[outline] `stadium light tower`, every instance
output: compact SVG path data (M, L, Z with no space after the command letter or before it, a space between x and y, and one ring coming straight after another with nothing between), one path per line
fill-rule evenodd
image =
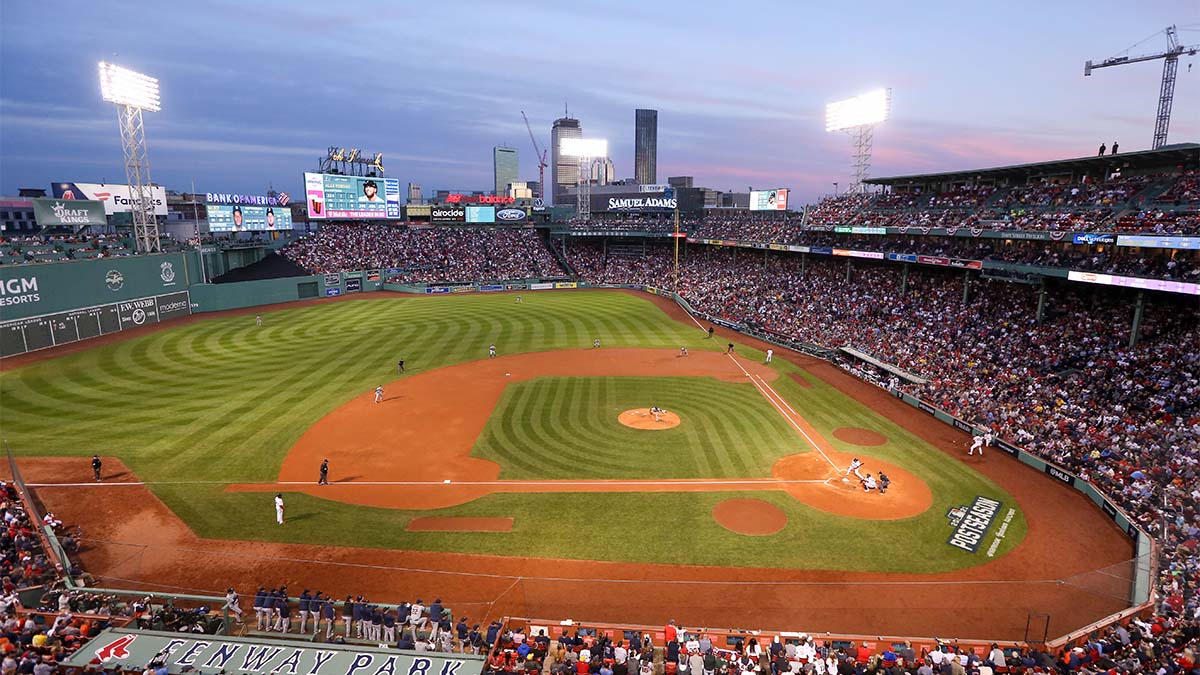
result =
M106 62L99 62L99 76L103 100L116 104L132 212L134 232L138 250L142 252L157 252L161 250L158 226L155 218L148 157L143 124L143 111L160 112L158 79Z
M861 194L864 190L864 181L869 175L873 142L874 128L889 118L891 106L891 89L881 88L849 99L827 104L826 109L826 132L844 131L852 137L854 144L854 151L852 165L854 172L854 180L844 193L848 194Z
M577 217L584 218L590 218L590 209L591 185L590 181L591 167L593 162L607 157L608 151L607 139L562 138L560 145L560 151L563 156L576 157L579 164L579 171L577 187Z

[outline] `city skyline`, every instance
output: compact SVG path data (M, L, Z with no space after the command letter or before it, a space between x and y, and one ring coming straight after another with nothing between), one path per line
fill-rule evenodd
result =
M486 160L488 149L506 145L520 151L519 181L537 181L536 161L520 112L525 109L541 147L551 149L550 128L567 103L590 137L607 138L621 178L635 174L632 110L655 109L671 121L657 132L657 177L690 175L700 185L720 190L791 187L799 205L849 183L849 154L846 136L823 132L824 104L885 85L894 88L893 118L876 132L873 176L966 169L1090 155L1101 142L1131 151L1150 147L1161 69L1160 61L1108 69L1083 77L1083 62L1118 55L1152 53L1166 46L1161 28L1177 23L1182 44L1200 44L1200 10L1193 2L1171 1L1142 6L1104 2L963 7L940 1L910 8L869 2L860 19L827 7L772 4L770 22L736 21L718 28L673 1L654 6L620 2L598 9L533 2L511 11L472 1L460 6L478 25L441 30L446 18L438 8L417 6L335 16L318 3L267 1L249 7L221 1L181 6L101 0L74 8L66 25L50 6L17 0L0 8L0 194L14 194L22 187L48 188L53 181L124 182L115 111L100 99L94 64L105 59L161 79L163 110L145 117L152 179L170 189L206 191L264 193L268 184L293 191L330 144L383 153L388 176L427 186L490 188L495 170ZM1170 137L1172 143L1200 140L1200 71L1181 59ZM651 68L583 53L572 45L584 37L607 42L613 55L637 48ZM391 72L403 62L417 75L393 86ZM529 35L516 50L503 36L524 31ZM139 22L113 20L134 13Z

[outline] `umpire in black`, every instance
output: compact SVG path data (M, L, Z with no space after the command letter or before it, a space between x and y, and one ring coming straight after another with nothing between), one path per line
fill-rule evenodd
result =
M101 474L102 462L98 455L93 455L91 463L94 475L94 480L98 482L102 480Z
M325 458L320 466L319 473L319 478L318 485L328 485L328 468L329 461Z

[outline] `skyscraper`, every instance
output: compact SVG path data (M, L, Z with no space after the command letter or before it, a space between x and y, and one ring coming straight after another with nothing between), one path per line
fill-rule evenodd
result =
M636 109L635 114L635 179L640 184L656 184L657 171L656 167L657 145L657 111L648 109Z
M582 128L579 120L567 116L554 121L551 134L551 171L550 176L551 190L545 195L551 199L550 204L559 205L570 202L564 197L566 188L578 184L578 159L574 157L564 157L561 152L561 141L565 138L583 138Z
M516 149L501 146L497 146L493 149L495 196L507 196L510 184L518 182L518 155Z
M408 185L408 195L407 204L414 204L418 205L423 204L422 189L420 184L410 182Z

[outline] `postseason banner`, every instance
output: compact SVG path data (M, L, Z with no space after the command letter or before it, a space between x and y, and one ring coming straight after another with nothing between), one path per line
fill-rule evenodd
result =
M353 218L358 219L401 219L400 188L399 179L310 173L304 173L308 218L316 220Z
M775 189L777 190L757 191L750 192L750 201L749 206L750 210L787 210L788 193L788 189Z
M291 230L293 226L290 209L283 207L239 205L210 205L206 206L209 232L270 231Z

